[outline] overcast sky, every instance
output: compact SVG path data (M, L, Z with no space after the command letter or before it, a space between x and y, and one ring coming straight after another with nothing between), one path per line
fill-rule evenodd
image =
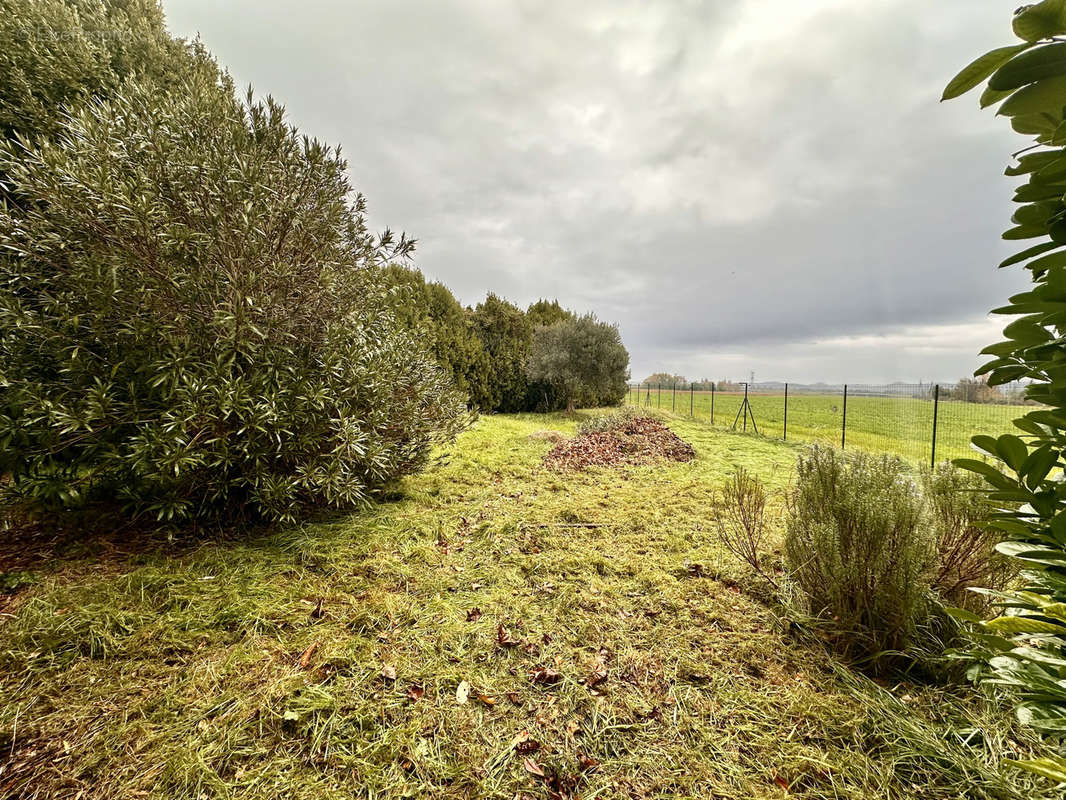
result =
M956 379L979 365L978 349L996 340L1002 324L985 313L1026 284L1019 269L997 271L996 263L1015 249L999 240L1010 213L1010 181L1001 174L1010 154L1026 143L970 96L940 105L941 88L961 66L987 49L1010 43L1010 17L1019 0L746 0L557 3L528 0L363 0L164 0L172 33L200 37L239 82L282 100L303 132L343 146L356 187L367 195L373 227L403 229L420 241L415 264L471 305L491 290L523 306L543 296L618 323L631 354L634 380L658 369L698 377L770 380L860 382Z

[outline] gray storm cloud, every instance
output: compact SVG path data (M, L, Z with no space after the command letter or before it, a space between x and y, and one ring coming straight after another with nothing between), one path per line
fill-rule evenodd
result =
M756 368L764 378L859 381L957 377L977 366L976 349L996 335L985 312L1025 284L1023 275L994 269L1007 250L998 237L1009 216L1009 185L1001 170L1021 140L970 99L939 105L941 86L972 56L1006 42L1014 3L916 0L623 3L443 2L320 2L168 0L165 6L173 33L201 38L238 80L281 99L304 131L343 146L357 187L367 195L374 224L404 229L421 241L416 264L472 304L490 290L523 304L544 296L619 323L633 358L634 378L656 369L730 378Z

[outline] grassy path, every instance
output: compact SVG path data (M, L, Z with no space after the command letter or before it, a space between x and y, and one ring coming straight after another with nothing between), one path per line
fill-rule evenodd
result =
M570 419L529 415L484 418L432 469L407 481L397 497L369 512L282 531L250 542L217 541L145 555L100 552L102 545L60 558L0 616L0 797L21 798L498 798L569 797L594 798L1018 798L1038 796L1030 786L1011 787L996 761L1025 742L1005 712L987 708L965 690L878 685L845 671L818 647L792 637L758 586L721 552L710 535L713 489L737 463L754 470L778 491L787 484L796 450L779 442L736 436L677 418L670 424L697 448L697 460L684 464L560 477L538 468L549 443L528 436L544 428L573 431Z

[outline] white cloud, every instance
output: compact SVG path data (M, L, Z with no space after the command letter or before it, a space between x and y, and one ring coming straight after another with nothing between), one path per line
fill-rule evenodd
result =
M523 304L544 295L619 322L637 369L765 371L818 381L847 364L887 379L972 370L985 311L1022 285L1023 276L993 268L1005 249L997 236L1009 216L1008 188L999 172L1017 142L1005 124L965 101L939 105L939 89L962 63L1007 39L1012 4L906 0L773 0L559 3L444 0L435 3L250 0L166 0L171 27L180 35L197 32L237 77L281 98L304 130L345 146L357 186L368 195L373 223L405 229L420 240L418 265L472 304L490 289ZM943 346L920 348L923 327Z

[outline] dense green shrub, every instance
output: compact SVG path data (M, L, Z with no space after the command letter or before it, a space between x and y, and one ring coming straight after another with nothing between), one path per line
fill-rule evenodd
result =
M419 270L396 264L391 264L384 270L386 283L390 286L390 305L400 323L423 340L440 365L448 372L456 388L468 399L470 405L492 411L491 407L485 407L489 376L489 359L475 328L470 311L462 307L448 288L439 282L426 282Z
M789 498L785 552L790 580L799 588L806 611L829 622L836 645L849 657L878 658L880 654L907 650L928 610L929 571L935 544L922 495L902 461L893 457L856 454L847 456L828 448L814 447L798 459L795 486Z
M212 63L201 61L173 94L148 84L129 84L112 101L92 103L67 118L55 140L0 148L0 169L26 205L0 214L0 472L9 474L4 490L25 503L70 506L97 498L121 498L131 512L181 519L227 512L287 520L309 505L348 506L362 502L390 481L426 463L431 446L453 435L463 423L463 403L432 359L388 312L376 264L386 247L402 255L407 243L375 240L365 229L362 197L351 201L345 163L336 151L300 136L273 101L240 103Z
M974 613L982 614L988 610L991 600L987 594L969 591L974 587L996 590L1006 589L1019 572L1014 564L995 550L1000 537L984 524L995 510L983 489L983 481L977 476L944 462L934 469L923 469L922 474L923 494L929 507L935 539L935 562L931 576L932 588L947 605L966 609Z
M472 319L488 359L488 377L486 390L482 399L481 408L507 413L528 410L529 380L525 371L532 345L533 326L522 309L490 292L484 301L475 307Z
M78 105L88 99L110 97L128 78L150 79L158 85L180 73L180 65L186 60L185 48L167 35L159 2L151 0L0 0L0 123L0 135L4 138L20 137L30 140L57 135L63 124L63 108Z

